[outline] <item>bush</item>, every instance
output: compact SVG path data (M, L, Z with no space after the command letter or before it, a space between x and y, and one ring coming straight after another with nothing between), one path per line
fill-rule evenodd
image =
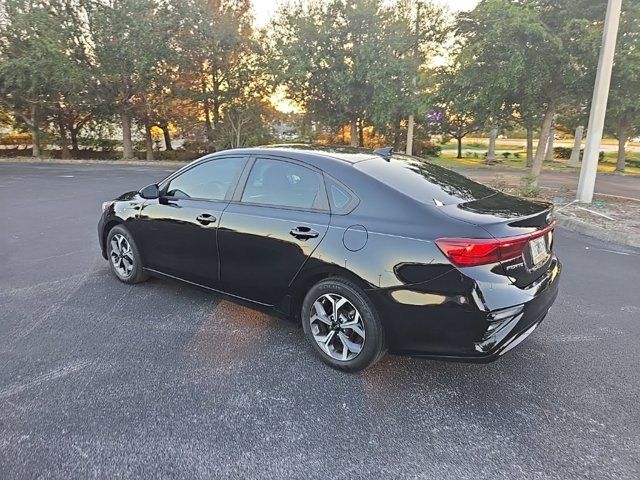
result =
M194 135L185 140L183 144L183 148L188 151L203 154L209 153L215 151L215 145L210 141L203 135L199 137Z
M515 152L514 154L514 158L518 159L521 158L521 154L519 152Z
M198 152L183 150L164 150L162 151L154 151L154 157L156 160L171 161L181 161L185 162L193 160L200 157L202 155Z
M114 150L95 150L91 148L84 149L82 148L77 151L71 151L72 158L78 159L95 160L116 160L122 158L122 153ZM61 151L60 149L49 152L47 152L47 156L54 158L61 158Z
M133 139L132 144L134 151L140 151L144 153L145 151L146 153L146 139L141 139L143 140L134 140Z
M573 149L568 147L554 147L554 158L565 159L569 159L571 155ZM604 159L604 152L600 150L599 155L599 162L602 162ZM580 160L582 160L584 149L580 149Z
M84 138L81 143L93 149L98 150L104 152L112 152L122 145L122 141L118 140L111 139L105 138Z
M31 147L26 147L16 146L18 147L4 148L0 149L0 157L28 157L32 156L33 151Z
M532 184L536 178L530 175L527 175L522 178L521 183L516 192L520 197L534 198L540 196L540 188Z
M442 134L439 142L441 145L445 145L449 143L451 141L452 137L451 135L447 134Z
M638 168L640 168L640 160L630 159L626 159L626 162L628 166L632 166Z
M437 157L441 155L442 147L430 141L422 141L417 145L416 152L418 156L427 157Z
M32 137L30 133L13 133L15 134L0 135L0 144L5 145L31 145Z
M571 155L572 151L572 148L564 147L555 147L553 148L554 158L565 159L569 159Z
M503 152L502 155L505 159L508 159L510 157L511 153L512 152Z

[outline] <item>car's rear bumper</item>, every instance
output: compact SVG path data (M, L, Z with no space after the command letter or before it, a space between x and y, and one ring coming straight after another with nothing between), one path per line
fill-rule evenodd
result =
M555 257L548 272L526 291L512 285L499 287L501 300L514 298L513 303L506 303L495 309L477 308L477 302L469 299L483 297L483 292L478 290L478 284L474 284L469 292L468 282L460 281L459 273L448 285L445 278L441 281L448 292L439 302L425 303L420 305L398 302L399 296L387 291L371 291L374 302L381 312L386 333L389 351L395 354L469 362L489 362L498 358L516 346L534 331L546 316L558 294L561 264ZM457 286L461 289L455 295L450 291ZM422 293L426 296L435 297L434 293Z
M548 310L538 319L530 322L528 317L524 317L505 337L503 341L487 351L479 352L477 354L461 355L434 354L415 352L404 352L404 354L416 357L439 359L453 361L476 363L488 363L496 360L525 340L540 324L546 316ZM520 323L524 323L527 327L519 328Z

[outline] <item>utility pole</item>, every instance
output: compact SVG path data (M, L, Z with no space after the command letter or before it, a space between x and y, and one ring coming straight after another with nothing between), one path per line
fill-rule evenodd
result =
M408 118L408 123L407 136L406 149L405 153L408 155L412 155L413 151L414 120L414 114L412 110ZM417 61L419 53L419 44L420 36L419 32L420 24L420 0L416 4L415 34L414 53L413 51L414 59ZM417 86L417 73L415 74L412 80L413 93L415 93Z
M577 193L577 201L584 203L591 203L593 196L597 171L599 152L602 138L613 64L618 29L620 18L622 0L609 0L606 13L603 36L599 59L588 126L587 136Z

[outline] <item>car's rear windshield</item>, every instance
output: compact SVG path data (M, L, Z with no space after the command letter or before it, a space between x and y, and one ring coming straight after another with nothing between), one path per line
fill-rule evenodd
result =
M493 194L495 190L475 182L457 173L416 157L394 154L389 162L381 158L365 161L355 164L356 168L412 198L420 202L433 205L434 203L455 204L481 199Z

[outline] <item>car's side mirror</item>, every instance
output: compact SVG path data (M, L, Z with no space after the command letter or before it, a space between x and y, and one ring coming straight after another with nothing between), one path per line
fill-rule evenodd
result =
M142 198L147 199L155 199L159 198L159 188L157 184L151 184L141 189L139 193Z

